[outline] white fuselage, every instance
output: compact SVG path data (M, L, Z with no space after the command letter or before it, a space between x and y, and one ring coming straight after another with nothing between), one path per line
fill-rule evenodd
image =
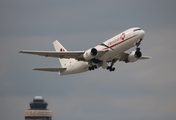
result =
M109 61L113 59L118 57L120 54L129 49L135 46L136 42L137 42L141 39L143 39L145 32L142 30L134 31L134 28L131 28L115 36L104 42L100 45L96 45L98 46L94 47L95 48L98 50L107 50L109 51L99 58L99 60L103 62L101 66L103 67L101 68L106 68L107 66L107 61ZM75 60L76 59L71 59L67 65L66 67L67 69L65 71L61 72L58 73L61 75L72 74L79 73L83 72L88 71L88 68L91 64L87 62ZM137 27L136 29L138 29ZM100 67L99 65L98 67Z

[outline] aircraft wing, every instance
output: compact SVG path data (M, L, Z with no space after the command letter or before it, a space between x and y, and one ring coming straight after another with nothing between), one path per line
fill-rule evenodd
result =
M35 68L34 70L44 71L53 72L61 72L67 69L65 68Z
M48 57L63 58L77 58L81 57L84 52L85 51L75 51L71 52L73 51L68 52L64 52L50 51L35 51L23 50L19 52L21 53L32 54L42 56Z
M66 58L70 59L68 58L73 58L79 60L85 61L83 57L83 54L86 52L82 51L70 51L64 52L50 51L37 51L27 50L23 50L18 53L21 53L32 54L42 56L49 57L62 58ZM108 51L98 51L98 56L96 56L96 58L100 57L106 53Z
M125 52L121 54L118 58L119 61L122 61L127 62L128 61L128 57L130 53ZM142 57L137 60L151 59L150 58L152 57L148 56L142 56Z

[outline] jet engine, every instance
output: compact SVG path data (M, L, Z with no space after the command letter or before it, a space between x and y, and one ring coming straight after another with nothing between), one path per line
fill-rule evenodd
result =
M135 51L134 51L129 54L128 59L129 62L134 62L138 60L142 55L141 51L139 50Z
M84 52L83 56L85 60L89 60L96 57L98 54L98 52L96 48L92 48Z

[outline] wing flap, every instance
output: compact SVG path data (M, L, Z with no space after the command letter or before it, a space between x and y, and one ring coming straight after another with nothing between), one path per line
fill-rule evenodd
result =
M54 72L61 72L67 69L65 68L34 68L36 69L32 69L35 70L43 71Z

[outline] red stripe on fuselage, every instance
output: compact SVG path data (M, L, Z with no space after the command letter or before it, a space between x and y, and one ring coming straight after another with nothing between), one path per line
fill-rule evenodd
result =
M109 48L111 48L112 48L128 40L137 36L138 35L134 35L134 36L128 38L115 44L110 46ZM109 49L107 48L105 48L103 49Z

